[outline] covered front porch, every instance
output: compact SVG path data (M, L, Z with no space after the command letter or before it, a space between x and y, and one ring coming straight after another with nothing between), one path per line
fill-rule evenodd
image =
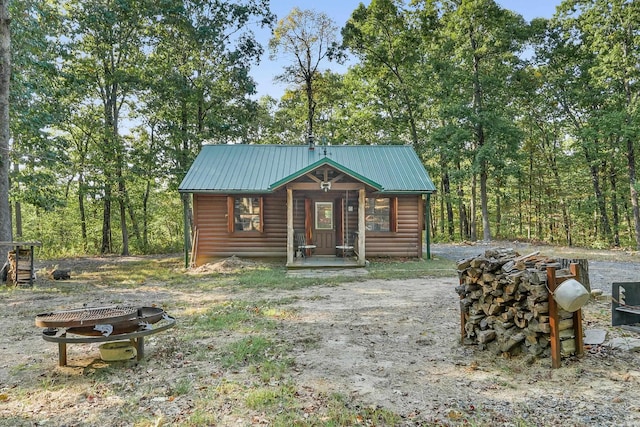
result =
M365 201L367 184L323 162L320 167L312 169L286 184L287 200L287 268L347 268L362 267L366 266L365 251Z

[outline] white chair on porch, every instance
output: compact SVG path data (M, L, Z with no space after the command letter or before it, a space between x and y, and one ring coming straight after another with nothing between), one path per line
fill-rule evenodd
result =
M354 251L355 247L354 246L356 234L354 233L345 233L344 240L341 245L337 245L336 248L337 252L337 256L345 257L354 255Z
M306 237L304 233L294 232L294 237L296 249L296 254L295 254L297 258L303 258L307 256L307 251L310 251L316 248L317 246L306 241Z

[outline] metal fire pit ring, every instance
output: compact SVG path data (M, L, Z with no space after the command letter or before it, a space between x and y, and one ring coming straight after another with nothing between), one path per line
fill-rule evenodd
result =
M137 316L138 307L124 307L116 306L114 307L97 307L47 313L37 315L35 321L36 326L50 328L66 328L86 326L92 326L100 324L110 324L125 321L133 317Z
M115 341L128 340L135 346L137 353L137 360L142 360L144 356L144 337L150 335L172 328L176 323L176 319L167 314L157 325L151 329L146 329L129 333L119 334L115 334L108 336L67 336L66 331L59 335L50 335L49 331L43 331L42 336L45 341L58 343L59 367L67 366L67 344L113 342Z
M144 357L144 337L172 328L176 322L175 318L171 317L160 308L154 307L132 307L113 306L109 307L97 307L38 314L35 321L36 326L47 328L42 332L42 336L45 341L57 343L59 352L59 366L67 366L67 344L111 342L124 340L128 340L136 347L138 361ZM104 335L100 334L96 335L94 329L101 331L105 325L112 328Z

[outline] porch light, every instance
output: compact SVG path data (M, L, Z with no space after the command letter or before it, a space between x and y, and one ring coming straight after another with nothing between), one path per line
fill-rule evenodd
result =
M323 191L327 192L330 190L331 186L331 182L327 182L323 181L320 183L320 187Z

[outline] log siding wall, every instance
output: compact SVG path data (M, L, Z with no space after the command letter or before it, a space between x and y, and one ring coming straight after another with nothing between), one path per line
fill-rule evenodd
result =
M228 232L227 195L193 194L194 224L198 232L195 264L200 265L218 258L234 256L253 258L286 258L287 234L286 220L287 216L286 201L286 191L263 195L264 211L263 232ZM424 211L422 196L403 195L398 197L398 210L397 215L398 225L397 232L366 232L366 257L420 257L422 253L422 231ZM304 211L304 207L299 208L295 216L299 218ZM297 223L293 227L304 227L304 223Z
M195 265L201 265L213 259L232 256L261 258L259 257L286 257L287 232L286 227L286 192L280 192L263 196L264 217L263 232L243 231L229 233L227 225L227 195L194 194L193 198L194 214L194 225L198 231L198 246L196 253Z
M424 220L424 211L423 200L421 196L409 195L404 196L398 196L397 228L397 232L374 232L368 231L366 235L365 244L367 257L422 257L422 232Z

